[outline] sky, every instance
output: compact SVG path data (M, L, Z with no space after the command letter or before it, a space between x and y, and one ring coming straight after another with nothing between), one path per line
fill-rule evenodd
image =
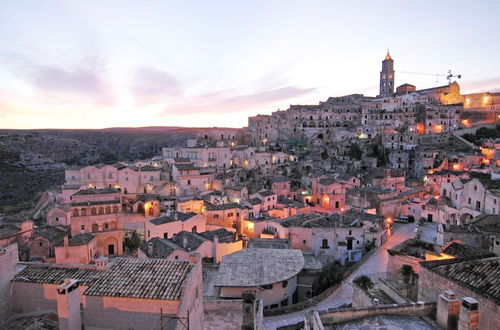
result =
M412 74L406 72L447 74L448 70L462 75L460 81L462 93L500 90L500 1L386 1L282 0L223 1L71 0L11 0L0 1L0 128L93 128L150 126L227 127L245 127L249 116L287 109L290 104L317 104L329 97L357 93L373 96L377 94L381 62L389 48L395 67L395 84L411 83L421 88L447 84L444 76Z

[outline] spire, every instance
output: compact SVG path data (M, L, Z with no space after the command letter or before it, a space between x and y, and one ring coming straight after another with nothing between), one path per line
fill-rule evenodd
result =
M392 59L389 53L389 49L388 48L387 53L385 59L386 60L392 60Z

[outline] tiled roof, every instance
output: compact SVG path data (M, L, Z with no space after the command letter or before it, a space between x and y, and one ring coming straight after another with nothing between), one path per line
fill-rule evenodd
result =
M92 234L88 233L83 233L85 234L81 234L73 236L69 239L69 245L71 246L84 245L86 244L95 238Z
M115 204L119 204L121 203L120 200L109 200L107 201L95 201L79 202L71 203L71 206L85 206L98 205Z
M140 167L140 171L161 171L161 168L153 166L148 165Z
M267 197L271 196L276 195L276 193L272 191L268 190L264 190L257 193L263 197Z
M103 275L105 271L89 267L73 267L57 265L43 264L44 265L36 264L29 265L16 275L12 281L17 282L42 283L47 284L62 284L65 279L69 278L77 280L84 286L88 286L94 283L99 277Z
M160 216L160 217L149 220L149 222L150 222L156 225L159 225L172 222L179 221L185 221L197 215L196 213L190 212L186 213L175 211L174 211L170 213L169 214Z
M156 237L154 237L149 241L141 244L140 249L150 258L155 258L166 259L171 253L180 248L168 240ZM150 253L149 248L150 245L152 245L152 253Z
M319 184L325 185L329 185L337 183L336 180L335 180L331 178L323 178L318 181Z
M500 257L493 257L484 259L474 260L454 259L448 260L424 262L419 264L431 271L451 280L475 292L480 295L492 300L498 305L500 305Z
M52 244L56 246L62 245L64 236L66 235L66 230L61 229L61 228L50 226L43 228L36 228L35 231L34 236L41 236L45 238Z
M271 178L270 177L270 181L274 183L285 182L289 182L290 180L289 178L282 176L276 176Z
M20 232L20 229L18 227L11 225L6 225L0 224L0 239L9 237L19 232Z
M120 189L116 189L111 187L107 187L107 188L100 189L92 188L81 190L74 194L75 195L92 195L103 194L120 193Z
M302 269L304 265L304 258L300 250L292 249L252 249L248 248L235 253L230 254L223 257L215 281L215 286L222 287L252 287L281 282L289 279L297 275Z
M224 228L221 228L216 230L199 233L199 235L209 240L214 241L214 237L217 236L219 241L224 243L233 242L237 240L236 238L236 234Z
M262 203L262 201L260 199L256 198L251 198L245 201L249 203L252 205L257 205Z
M172 238L169 241L183 249L187 251L194 251L198 249L203 242L207 241L205 238L195 233L190 232L186 231L182 231L178 233ZM186 242L187 244L185 248L184 246L184 238L186 238Z
M205 201L205 205L209 211L214 210L226 210L231 209L240 208L240 205L237 203L228 203L224 204L216 205L206 202Z
M114 265L107 271L90 287L83 294L93 296L103 296L137 298L171 300L180 300L184 285L189 273L193 267L188 261L156 259L136 259L128 258L116 260Z
M441 252L446 254L451 255L457 258L462 258L476 256L494 256L494 254L484 250L479 249L466 245L456 242L452 242L446 246Z

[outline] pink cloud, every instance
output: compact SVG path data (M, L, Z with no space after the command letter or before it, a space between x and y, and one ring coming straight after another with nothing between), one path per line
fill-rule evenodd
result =
M170 73L151 68L144 67L137 71L134 78L134 84L131 90L136 102L139 106L150 105L163 101L167 98L174 97L181 95L183 92L181 84L177 78Z
M294 99L306 95L313 93L318 89L314 88L303 88L296 86L287 86L282 87L256 91L252 93L238 93L235 89L231 89L209 93L183 100L179 103L167 107L164 112L165 115L182 114L217 114L240 112L251 110L257 110L266 107L274 106L276 103Z

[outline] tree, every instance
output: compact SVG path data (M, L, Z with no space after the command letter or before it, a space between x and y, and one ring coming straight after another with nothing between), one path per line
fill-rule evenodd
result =
M361 160L363 152L357 144L351 144L349 154L350 157L355 159L357 160Z
M131 251L133 251L137 250L141 243L141 240L137 233L134 233L131 238L126 238L125 241L125 246Z
M409 264L404 264L399 270L399 274L402 276L403 282L407 283L411 280L410 279L415 273L412 267L413 266L407 265Z
M312 290L314 296L319 294L330 287L336 284L341 282L343 277L343 272L340 265L332 262L331 262L324 265L321 270L318 277L314 281L312 285Z
M365 291L369 291L368 290L373 288L374 286L374 284L370 277L369 277L365 275L359 275L361 276L357 276L353 281L354 284Z

